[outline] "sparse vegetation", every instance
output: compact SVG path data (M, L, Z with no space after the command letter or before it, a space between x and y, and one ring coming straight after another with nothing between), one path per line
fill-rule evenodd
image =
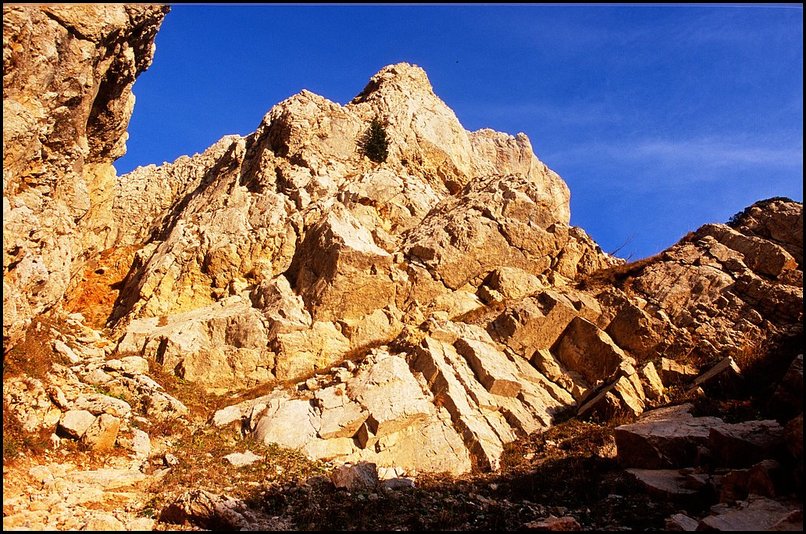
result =
M380 163L386 161L388 154L388 148L389 144L385 127L378 118L373 118L369 128L364 135L359 141L359 147L365 156L376 163Z

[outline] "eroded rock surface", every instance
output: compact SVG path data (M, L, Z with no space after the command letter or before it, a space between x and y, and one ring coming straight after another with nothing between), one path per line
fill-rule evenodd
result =
M110 218L110 200L115 197L116 177L112 162L125 153L126 131L135 101L131 89L137 75L150 67L154 52L154 39L168 6L126 5L3 5L3 331L4 345L16 343L32 318L60 301L71 282L71 275L89 256L112 245L103 229Z
M768 491L787 459L802 474L802 393L802 356L791 364L770 406L779 406L780 420L728 423L717 417L693 417L688 406L660 407L671 396L734 392L748 385L745 376L774 355L776 343L802 339L802 204L779 198L758 202L725 224L708 223L658 255L630 264L604 253L582 229L570 226L569 190L560 177L538 160L526 135L465 130L418 66L402 63L382 68L350 103L343 106L304 90L269 109L254 134L224 137L202 153L116 177L112 162L124 152L134 77L151 63L154 36L168 8L156 6L4 6L4 344L15 346L30 321L49 308L55 318L81 309L70 336L56 329L34 332L61 363L41 375L4 378L4 404L26 433L51 431L53 445L72 439L99 453L122 448L131 456L122 485L138 484L157 443L140 426L186 424L191 411L150 376L165 372L194 385L202 395L235 394L257 385L263 392L202 415L209 430L300 451L310 459L371 468L375 475L344 482L344 487L376 488L378 472L405 482L418 473L461 474L499 469L507 445L571 415L598 420L641 418L616 430L619 459L653 492L684 498L716 493L749 502L718 510L701 522L680 514L674 524L717 528L750 510L774 509L777 521L789 521L791 509L748 498L751 491ZM279 526L236 499L204 490L180 495L165 516L209 527L243 528ZM51 523L18 516L18 505L11 506L9 525L116 529L144 526L124 514L89 514L81 525L61 514ZM361 153L357 143L374 118L386 125L389 157L378 164ZM80 482L99 490L108 474L84 470ZM160 468L176 468L179 458L162 449ZM705 462L731 472L697 471Z

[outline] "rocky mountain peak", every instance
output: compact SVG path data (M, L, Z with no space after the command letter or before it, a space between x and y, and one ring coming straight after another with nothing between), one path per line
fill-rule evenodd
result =
M149 63L165 9L160 6L4 6L4 422L4 490L7 428L28 438L43 432L52 448L76 441L97 455L121 451L117 469L87 470L45 454L43 464L9 472L19 496L4 502L4 526L140 530L148 518L129 515L194 484L205 488L173 496L159 517L164 521L193 520L206 527L278 529L288 524L249 505L268 496L262 492L240 501L208 492L242 479L243 471L218 477L215 462L262 462L258 487L282 471L266 454L339 464L324 483L311 476L299 492L281 485L275 502L288 518L287 499L306 499L322 484L359 491L360 499L382 500L424 473L456 477L508 467L522 446L533 446L525 487L550 451L564 448L546 437L565 421L597 429L603 439L562 474L591 483L574 465L612 470L617 455L650 490L726 500L757 490L776 497L802 481L802 332L802 203L780 198L757 202L724 224L707 223L658 255L629 264L607 254L580 228L570 226L569 190L564 181L537 158L528 137L483 129L470 133L436 94L422 68L404 62L382 68L356 98L344 106L304 89L271 108L253 134L224 137L201 153L117 176L110 162L121 152L132 104L131 82ZM752 410L781 420L731 422L690 414L688 405L652 412L654 408L687 400L744 415ZM497 481L484 487L506 496L498 503L473 492L443 502L452 509L472 497L472 516L497 510L523 500ZM374 118L383 124L389 145L388 157L380 162L365 155L360 142ZM802 517L801 508L753 499L753 509L773 510L774 523ZM114 503L96 495L149 480L157 494L132 505L138 491L115 493ZM248 446L262 452L215 457L221 450ZM649 415L611 435L613 419L631 420ZM575 518L548 517L546 523L580 527ZM49 492L75 486L84 500ZM557 471L545 476L554 494Z
M384 67L371 77L367 85L350 103L356 104L380 98L391 93L398 93L402 95L411 95L420 94L434 96L433 89L426 73L421 67L406 62L402 62Z

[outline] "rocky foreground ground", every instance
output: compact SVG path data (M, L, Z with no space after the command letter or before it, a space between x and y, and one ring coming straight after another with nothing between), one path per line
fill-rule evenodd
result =
M123 153L132 104L131 84L153 59L153 39L168 9L160 6L4 6L4 410L4 529L550 529L802 529L803 204L782 197L759 201L724 223L707 223L656 256L631 263L607 254L581 229L570 225L569 191L562 179L537 158L526 135L465 130L418 66L403 63L382 68L353 100L343 106L304 90L271 108L250 136L226 136L202 153L117 176L112 162ZM387 132L388 155L382 162L366 156L360 139L375 121Z

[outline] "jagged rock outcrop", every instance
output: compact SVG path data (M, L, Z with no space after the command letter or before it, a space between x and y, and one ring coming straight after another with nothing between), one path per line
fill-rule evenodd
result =
M465 131L449 108L434 95L423 69L404 63L382 69L354 101L342 107L305 90L272 108L252 136L228 136L202 154L161 167L143 167L119 179L110 230L118 246L138 249L110 318L124 336L119 351L159 358L171 369L212 389L235 380L245 384L298 377L336 363L353 352L393 341L407 325L417 325L432 315L447 319L483 306L474 292L493 271L519 267L525 275L563 283L617 261L603 253L581 230L568 226L568 191L563 181L536 159L525 136L514 138L487 130L472 134ZM355 148L371 117L384 116L392 148L387 163L373 164ZM234 325L236 315L254 326L246 340ZM282 292L271 289L287 283L291 286ZM171 360L176 347L183 354Z
M271 108L250 136L226 136L200 154L116 177L111 162L123 152L134 77L151 63L153 37L167 9L142 6L4 6L4 109L11 120L4 132L4 314L4 339L13 343L28 319L66 298L67 312L90 306L85 316L94 328L108 327L113 341L98 352L58 340L53 346L77 375L72 392L52 393L44 382L11 380L7 397L28 428L52 428L101 450L132 432L127 423L133 412L162 420L179 417L188 410L146 376L150 366L158 366L212 394L273 382L274 392L219 410L210 421L215 427L237 422L260 442L301 449L311 458L370 463L403 470L458 473L498 467L506 443L551 426L557 417L572 412L585 419L635 416L664 402L668 387L724 388L731 372L737 383L777 340L802 335L802 204L782 199L763 200L725 224L707 224L657 256L631 264L605 254L582 229L570 226L569 191L563 180L539 161L525 135L512 136L490 130L466 131L418 66L402 63L382 68L352 101L343 106L304 90ZM359 140L375 118L384 125L389 143L388 159L376 163L361 153ZM78 383L102 385L108 393L130 396L127 406L89 396Z
M111 245L104 240L104 227L110 217L110 203L115 194L115 171L111 163L125 152L126 131L135 101L131 89L137 75L149 67L154 53L154 37L168 8L164 6L126 5L3 5L4 42L3 51L3 335L6 348L17 342L31 318L61 301L74 273L88 256Z
M795 304L802 296L799 263L787 250L791 235L774 241L724 225L708 224L658 256L631 267L605 254L581 229L568 226L568 193L562 181L535 158L525 137L512 138L488 130L466 133L448 107L434 95L424 71L401 63L381 70L354 101L342 107L305 90L272 108L251 136L227 136L203 153L161 167L145 166L119 179L109 227L117 247L136 249L114 309L108 309L109 321L120 337L117 354L151 359L181 377L216 393L277 380L307 379L300 388L247 404L236 416L260 441L301 449L313 458L376 462L380 466L459 473L471 468L496 469L505 443L551 425L556 415L576 408L580 416L606 419L617 414L638 414L661 401L673 369L713 364L726 353L738 360L763 342L796 329L800 316ZM371 118L384 118L390 141L389 159L374 164L355 147ZM396 380L378 380L369 398L356 391L362 376L382 376L394 361ZM399 414L385 410L398 399L417 402L418 408ZM779 201L779 211L789 218L797 209ZM347 358L362 362L356 369L339 366ZM697 370L678 379L685 384L697 377ZM409 446L431 453L410 456ZM407 393L395 392L408 379Z
M605 254L582 229L570 226L569 191L563 180L538 160L526 135L465 130L418 66L402 63L382 68L346 106L304 90L271 108L253 134L226 136L203 152L117 177L112 162L123 153L133 103L132 82L152 62L154 37L167 6L4 5L4 351L4 422L62 454L26 455L24 468L3 469L14 495L4 500L4 528L139 530L155 527L153 496L167 472L192 472L201 457L254 472L280 446L338 466L329 474L280 491L276 505L286 509L286 497L325 483L373 502L389 492L412 487L417 474L498 470L515 440L548 429L560 419L628 420L595 455L617 459L649 495L699 507L697 519L679 512L668 519L670 529L802 528L802 505L789 497L803 490L802 353L803 281L802 204L779 197L758 202L723 224L707 224L652 258L629 264ZM211 528L284 529L288 519L253 508L254 502L199 488L173 497L158 518ZM359 141L375 119L385 126L389 156L379 163L362 154ZM691 415L712 400L740 413L760 398L765 420ZM556 507L546 519L523 524L528 529L579 529L581 523ZM70 463L73 444L104 458L104 469ZM261 454L194 450L208 438L237 452L254 445ZM750 403L729 397L753 391ZM494 501L470 493L484 508ZM683 398L698 403L664 407Z

